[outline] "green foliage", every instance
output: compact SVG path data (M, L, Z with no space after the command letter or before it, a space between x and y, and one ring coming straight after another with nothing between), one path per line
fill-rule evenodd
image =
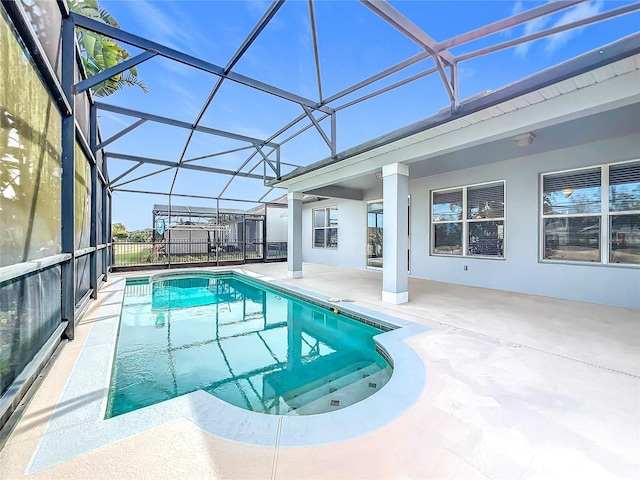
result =
M78 39L82 52L83 63L89 77L93 76L118 64L130 57L129 52L111 39L102 35L78 28ZM102 97L108 96L121 89L128 86L137 86L147 93L148 89L142 80L138 79L136 67L132 67L127 71L114 76L92 88L94 95ZM96 0L67 0L70 10L80 14L102 22L114 27L119 28L117 21L103 8L99 6Z
M112 236L115 238L123 240L128 238L129 237L129 233L127 231L125 226L121 223L114 223L112 226Z
M139 242L143 243L152 241L152 230L150 229L144 229L146 230L142 230L135 233L131 236L131 240L135 242Z

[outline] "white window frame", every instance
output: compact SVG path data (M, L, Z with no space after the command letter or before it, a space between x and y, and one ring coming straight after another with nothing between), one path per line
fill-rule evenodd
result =
M384 210L384 204L382 198L379 199L369 200L366 203L367 210L366 213L367 217L366 228L365 230L366 234L365 239L366 237L365 243L367 246L365 249L365 264L367 269L377 271L382 271L382 267L369 266L369 257L367 252L368 246L368 221L369 207L371 204L378 203L382 204Z
M312 227L312 248L337 250L339 241L338 243L337 241L335 246L330 246L327 244L328 236L328 230L332 229L336 229L339 239L339 216L338 219L338 223L334 226L330 226L330 211L335 210L338 216L339 209L335 204L330 206L320 207L312 209L312 219L311 223ZM323 227L315 227L315 211L324 211L325 222ZM315 234L316 230L324 230L324 246L315 246Z
M607 266L626 268L640 268L640 264L610 262L611 242L611 215L627 215L640 214L640 210L618 211L610 211L609 198L609 171L611 166L637 163L640 159L633 159L625 161L593 165L584 167L540 173L539 182L539 259L540 263L557 264L569 264ZM596 169L601 169L601 211L597 213L585 213L561 215L544 214L544 177L550 175L556 175ZM550 218L589 217L600 217L600 260L595 262L565 259L551 259L545 258L545 232L544 225L545 219Z
M506 244L507 190L506 179L490 181L440 189L432 190L430 196L430 247L429 251L431 256L459 258L472 258L502 260L506 260ZM467 189L503 183L503 193L504 208L503 217L476 219L468 218ZM469 253L469 224L479 222L487 222L490 221L503 221L502 255L481 255ZM435 253L435 225L445 223L462 223L462 254L440 253ZM462 190L462 204L463 214L461 220L452 220L434 221L433 216L434 194L450 192Z

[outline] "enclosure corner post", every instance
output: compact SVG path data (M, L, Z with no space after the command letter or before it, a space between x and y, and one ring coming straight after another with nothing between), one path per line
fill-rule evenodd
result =
M62 252L72 255L70 259L62 264L61 271L61 311L63 321L68 321L65 333L66 338L73 340L75 332L75 126L74 111L75 107L74 96L72 91L75 77L75 25L67 18L62 21L62 85L63 91L71 107L71 112L62 116L62 166L61 189L61 242Z

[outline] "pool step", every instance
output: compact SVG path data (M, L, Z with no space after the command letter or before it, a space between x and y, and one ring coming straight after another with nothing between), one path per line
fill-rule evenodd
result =
M391 369L387 368L376 372L349 384L339 389L299 407L289 412L288 415L307 415L327 412L340 409L358 402L366 398L380 389L389 379L391 375Z
M292 409L300 408L328 395L331 395L338 392L352 384L356 383L364 379L371 377L380 371L380 367L375 363L371 363L365 367L326 383L304 394L286 401Z
M327 379L320 385L300 395L286 399L286 401L292 409L297 409L331 393L337 391L362 379L376 373L381 368L375 363L370 363L360 368L355 367L350 371L345 372L341 375L336 375Z
M345 376L371 365L371 362L365 361L360 361L347 366L339 370L332 372L304 385L289 391L283 395L283 399L287 402L295 397L299 397L313 390L315 390L319 387L325 386L329 383L337 380Z

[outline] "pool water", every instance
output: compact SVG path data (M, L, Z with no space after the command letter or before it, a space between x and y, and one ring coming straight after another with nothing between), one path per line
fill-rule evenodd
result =
M156 280L127 282L110 388L107 417L112 417L198 390L203 390L235 406L262 413L285 415L306 415L333 411L353 404L375 393L389 380L392 370L386 359L377 352L373 338L383 330L234 275L195 274L187 276L160 277Z

